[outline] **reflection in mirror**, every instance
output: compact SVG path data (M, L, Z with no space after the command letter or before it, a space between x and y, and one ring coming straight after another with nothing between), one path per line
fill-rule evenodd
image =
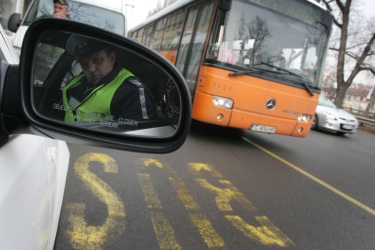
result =
M55 121L68 123L73 126L79 126L91 130L130 134L134 136L150 136L160 138L170 137L176 132L180 118L180 94L173 79L159 66L145 57L126 48L122 47L93 38L65 32L51 32L45 31L38 42L38 48L36 52L32 79L33 89L32 95L34 108L37 113L47 119Z

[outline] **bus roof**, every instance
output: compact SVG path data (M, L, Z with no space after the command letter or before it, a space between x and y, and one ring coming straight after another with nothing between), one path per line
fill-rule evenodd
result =
M158 12L147 19L143 22L135 26L132 30L135 30L139 28L144 26L146 24L154 21L175 10L188 4L193 2L197 2L199 0L179 0L174 3L170 5L164 9Z
M328 10L326 6L320 3L315 0L307 0L305 1L309 2L326 11Z
M177 9L194 2L198 2L198 0L177 0L177 1L170 5L169 6L153 15L141 23L132 28L131 30L136 30L144 26L149 23L151 23L160 18L172 12ZM323 5L319 3L315 0L304 0L322 9L323 10L327 11L327 8ZM88 0L83 0L86 1L90 1ZM110 0L112 1L114 0Z

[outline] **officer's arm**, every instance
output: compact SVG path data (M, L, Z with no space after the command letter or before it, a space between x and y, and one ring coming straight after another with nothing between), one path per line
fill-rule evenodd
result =
M111 104L111 113L116 119L120 118L124 119L141 120L147 120L156 118L156 106L154 98L149 89L139 82L139 84L133 81L129 81L128 78L119 88L115 93L113 97Z

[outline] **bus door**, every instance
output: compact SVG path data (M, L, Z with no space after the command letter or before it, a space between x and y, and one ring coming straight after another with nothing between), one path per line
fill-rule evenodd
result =
M189 9L179 50L176 65L187 81L190 92L194 94L198 74L201 62L209 28L213 13L214 5L214 0L209 0L211 1L206 1L202 4L197 6L190 7Z

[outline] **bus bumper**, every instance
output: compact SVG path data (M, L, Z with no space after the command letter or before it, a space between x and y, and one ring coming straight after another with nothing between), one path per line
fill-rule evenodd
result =
M296 116L295 120L276 117L271 114L264 114L248 111L240 110L235 108L231 110L220 107L214 105L212 96L198 91L194 95L192 118L202 122L218 125L248 130L254 130L255 128L266 128L262 131L265 132L298 137L305 137L309 132L311 128L311 121L307 122L299 122ZM263 132L257 129L256 132ZM254 127L252 125L260 125ZM275 128L274 130L270 128Z
M265 115L233 109L231 119L228 127L233 127L240 128L248 130L253 130L258 132L262 132L273 131L266 128L275 128L274 132L269 132L272 133L292 136L299 137L305 137L309 132L311 128L311 122L300 122L293 120L275 117L270 117ZM264 128L263 130L259 130L259 127ZM252 126L256 124L258 126Z

